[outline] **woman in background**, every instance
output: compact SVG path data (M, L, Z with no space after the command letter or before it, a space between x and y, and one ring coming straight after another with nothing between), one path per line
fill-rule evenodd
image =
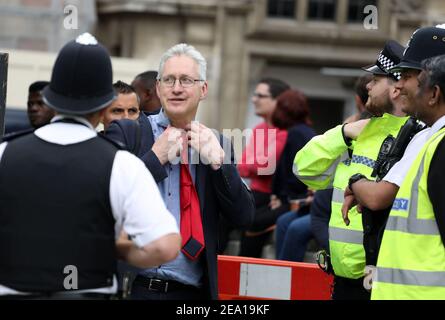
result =
M307 198L307 191L307 187L296 178L292 172L292 166L295 155L315 134L314 130L310 127L311 123L306 97L299 91L290 89L285 91L277 97L276 107L272 115L272 123L275 128L282 130L287 130L287 137L281 157L279 159L276 170L273 176L272 189L272 193L267 204L257 209L255 219L253 224L250 228L243 236L241 243L241 250L240 255L246 255L247 252L256 252L253 256L260 257L264 245L271 236L274 229L278 217L299 205L295 201ZM308 197L307 204L312 200Z

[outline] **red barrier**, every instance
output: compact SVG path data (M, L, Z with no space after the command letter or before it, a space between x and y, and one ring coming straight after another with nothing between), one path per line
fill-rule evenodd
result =
M220 255L218 258L218 271L219 299L224 300L260 299L299 300L330 300L331 288L333 277L328 275L321 271L317 265L312 263L304 263L275 260Z

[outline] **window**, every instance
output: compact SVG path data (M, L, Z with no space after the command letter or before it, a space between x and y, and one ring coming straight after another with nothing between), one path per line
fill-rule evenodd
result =
M268 0L268 16L270 17L285 18L295 18L295 12L296 14L295 7L295 0Z
M358 22L363 22L365 18L365 14L363 13L363 9L368 5L372 5L376 6L376 0L349 0L348 11L348 22L353 22L351 23Z
M308 17L312 20L334 20L336 15L336 9L337 1L335 0L309 0Z

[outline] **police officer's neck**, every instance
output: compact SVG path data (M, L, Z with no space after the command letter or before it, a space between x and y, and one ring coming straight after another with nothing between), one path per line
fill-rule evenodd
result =
M95 128L98 126L102 118L104 110L100 110L102 111L95 112L87 115L81 116L84 118Z

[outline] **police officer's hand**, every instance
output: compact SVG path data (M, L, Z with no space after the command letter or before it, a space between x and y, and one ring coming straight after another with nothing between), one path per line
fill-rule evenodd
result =
M182 140L181 135L184 131L180 129L170 126L168 126L166 130L160 135L153 145L152 150L155 154L159 160L162 165L168 162L173 162L173 160L178 158L180 154L182 146Z
M197 151L200 155L201 160L206 164L210 164L213 170L218 170L223 163L225 153L218 140L217 136L208 128L202 124L196 121L194 121L186 127L187 133L188 142L191 147Z
M360 214L361 212L361 205L358 204L352 191L347 187L344 194L344 201L341 209L342 215L342 217L344 221L347 226L351 223L350 222L348 215L349 210L353 207L357 205L357 210Z
M356 140L366 125L369 123L370 119L364 119L355 122L349 123L344 126L344 133L346 137L352 139L352 140Z

